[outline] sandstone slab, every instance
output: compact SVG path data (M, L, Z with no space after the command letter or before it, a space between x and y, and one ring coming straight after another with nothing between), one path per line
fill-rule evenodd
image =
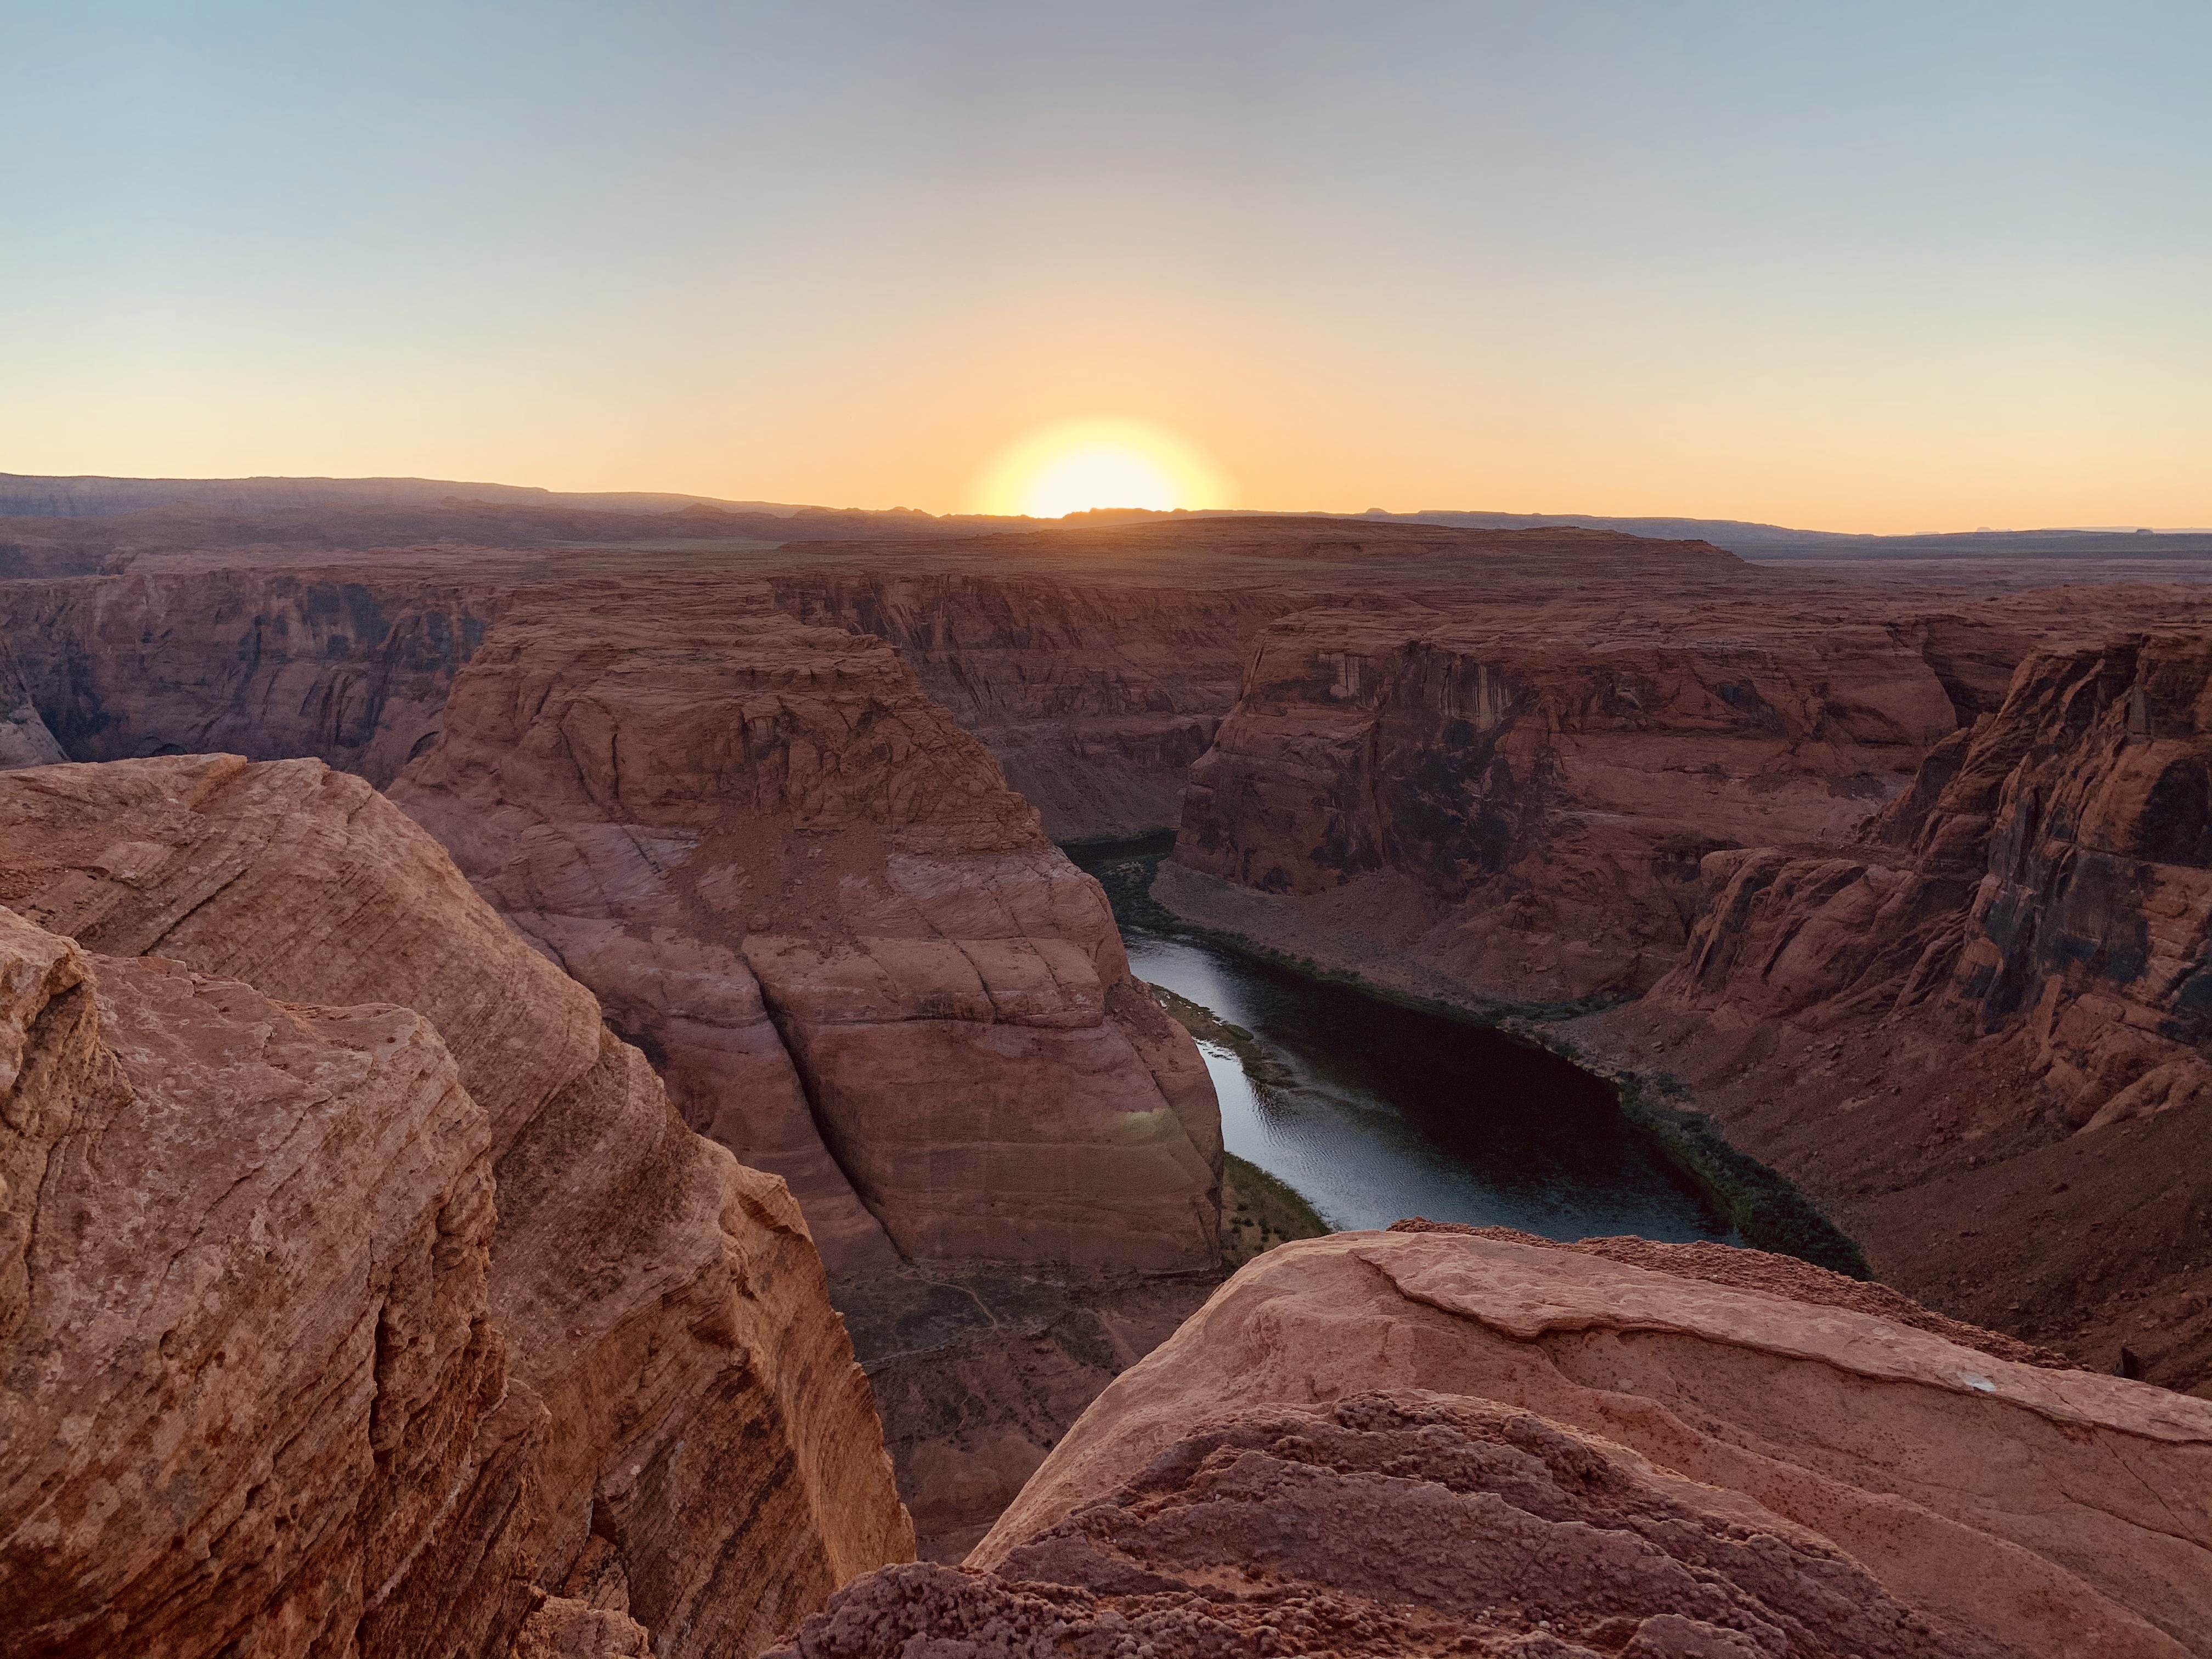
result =
M2212 1626L2212 1406L2109 1376L2021 1364L1915 1328L1774 1291L1698 1280L1571 1250L1474 1236L1370 1232L1288 1244L1250 1263L1170 1340L1111 1384L969 1560L971 1569L1121 1597L1188 1589L1258 1601L1350 1591L1402 1617L1516 1617L1498 1638L1544 1634L1593 1651L2202 1654ZM1459 1510L1445 1469L1452 1445L1494 1435L1526 1449L1556 1434L1565 1465L1589 1470L1586 1495L1646 1491L1700 1518L1663 1532L1778 1565L1807 1601L1789 1607L1721 1571L1762 1606L1632 1591L1644 1567L1623 1560L1547 1573L1520 1568L1557 1546L1505 1540L1528 1509L1501 1470L1471 1482L1488 1500ZM1493 1528L1430 1571L1393 1582L1401 1563L1462 1526ZM1389 1480L1407 1480L1404 1516L1429 1504L1432 1520L1366 1528L1349 1517L1402 1498ZM1429 1450L1358 1449L1376 1422ZM1656 1536L1620 1510L1597 1536ZM1728 1635L1650 1623L1668 1613ZM1447 1435L1424 1439L1423 1412Z

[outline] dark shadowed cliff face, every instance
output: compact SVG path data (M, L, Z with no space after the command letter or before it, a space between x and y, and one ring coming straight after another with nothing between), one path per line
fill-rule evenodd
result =
M1419 606L1301 611L1262 636L1237 706L1191 779L1176 858L1184 868L1267 892L1314 898L1322 926L1339 912L1391 930L1402 947L1498 1001L1559 1000L1643 989L1673 964L1684 944L1703 854L1753 836L1797 842L1840 836L1904 783L1923 751L1953 727L1951 701L1917 653L1875 625L1769 617L1689 617L1673 629L1639 617L1584 615L1572 632L1539 623L1511 630Z
M4 638L0 638L0 769L47 764L67 758L49 729Z
M0 631L13 648L32 700L70 758L97 760L222 750L263 759L311 756L385 784L433 737L453 677L482 639L497 602L490 587L437 580L321 577L295 571L217 570L170 575L97 577L59 582L0 582Z
M1988 1319L2033 1323L2115 1364L2122 1345L2147 1375L2186 1386L2212 1371L2212 1162L2201 1156L2212 1134L2212 846L2207 846L2206 777L2212 769L2212 649L2201 636L2130 635L2098 647L2039 652L2021 664L2002 707L1936 748L1915 782L1850 850L1811 859L1768 848L1717 854L1706 861L1711 896L1682 967L1608 1026L1668 1053L1755 1149L1817 1172L1886 1273L1924 1297ZM1741 1075L1751 1042L1768 1058Z
M1715 861L1711 875L1723 880L1684 968L1662 988L1659 1000L1704 1006L1729 1001L1787 1017L1846 1000L1891 1012L1936 995L1967 1006L1979 1034L2032 1027L2042 1066L2081 1119L2112 1121L2190 1092L2198 1052L2212 1034L2212 967L2204 957L2212 893L2212 646L2195 636L2130 636L2097 648L2035 653L2021 665L2003 706L1934 750L1911 789L1867 827L1862 858L1808 862L1762 852Z
M1176 823L1186 771L1211 745L1222 717L1234 702L1250 639L1292 602L1275 589L1116 587L1066 577L781 573L769 579L777 605L805 620L879 635L899 649L927 692L999 758L1010 784L1039 809L1048 835L1060 842L1131 836Z

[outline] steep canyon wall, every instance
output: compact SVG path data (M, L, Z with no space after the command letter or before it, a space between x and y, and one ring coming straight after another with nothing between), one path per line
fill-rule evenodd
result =
M1454 617L1421 605L1376 605L1296 612L1265 634L1214 749L1193 769L1175 861L1184 869L1267 892L1321 899L1315 919L1392 928L1390 944L1499 1002L1553 1003L1641 992L1678 959L1695 906L1699 860L1747 835L1797 843L1837 837L1905 783L1922 753L1954 727L1953 706L1938 679L1911 647L1872 623L1713 615L1669 627L1622 616L1607 626Z
M233 752L258 760L312 756L384 786L432 738L453 676L482 640L498 608L498 585L433 575L241 568L46 581L0 581L0 635L12 650L29 698L69 759L94 761L164 754Z
M2207 1380L2205 1200L2194 1156L2204 1060L2205 906L2196 888L2197 636L2113 633L2204 611L2189 590L2100 588L1961 605L1816 595L1788 607L1715 598L1626 609L1608 596L1456 608L1385 600L1292 613L1262 635L1238 705L1193 774L1176 857L1153 890L1189 920L1402 993L1474 1011L1572 1018L1554 1037L1698 1109L1830 1208L1881 1273L1932 1304L2185 1387Z
M1856 844L1822 858L1747 848L1707 860L1709 899L1684 963L1639 1006L1610 1018L1603 1034L1682 1070L1739 1137L1816 1170L1903 1279L1987 1320L2063 1331L2101 1358L2185 1387L2212 1372L2212 1170L2195 1152L2212 1133L2212 858L2205 782L2212 770L2212 647L2191 634L2124 635L2096 647L2038 652L2021 664L2004 703L1931 753L1912 788L1869 824ZM1755 1079L1736 1078L1753 1034L1771 1058ZM1765 1079L1795 1073L1786 1101Z
M588 984L617 1028L648 1054L689 1121L793 1186L885 1389L913 1425L952 1423L960 1451L934 1426L898 1437L902 1468L957 1460L969 1474L908 1481L932 1536L979 1531L1095 1391L1194 1306L1216 1267L1211 1091L1187 1036L1134 991L1097 890L1054 852L986 756L918 690L893 653L849 632L872 601L839 599L838 630L778 627L757 586L705 614L750 618L733 635L670 634L666 621L726 585L714 577L579 597L528 563L466 550L413 549L310 574L253 552L149 561L147 574L0 585L0 625L24 653L26 698L84 758L225 747L255 756L313 754L382 784L436 743L456 678L504 608L538 594L517 674L567 676L551 713L495 708L496 677L453 702L479 728L461 737L447 781L532 732L488 799L447 800L445 781L410 795L533 943ZM1016 745L1044 755L1066 720L1101 716L1103 733L1066 791L1093 829L1127 796L1142 828L1162 820L1158 779L1117 793L1114 768L1144 752L1178 765L1210 729L1162 650L1129 642L1163 605L1079 599L1054 617L1048 588L957 582L925 590L935 621L905 627L910 647L939 624L964 643L945 660L948 678L984 687ZM1233 651L1216 641L1200 707L1233 693ZM762 710L761 757L713 722ZM42 721L23 726L22 760L58 759ZM919 1284L925 1272L992 1270L963 1290ZM588 630L605 624L621 645L584 665ZM1099 649L1054 669L1071 639L1097 634ZM603 672L623 651L639 672ZM704 834L707 854L672 870Z
M1003 576L793 571L768 578L776 605L805 620L874 635L890 641L914 668L924 690L994 755L1012 786L1040 811L1047 834L1059 842L1134 836L1176 824L1187 770L1211 746L1222 718L1235 702L1250 641L1296 599L1274 588L1225 586L1204 589L1108 585L1075 574Z

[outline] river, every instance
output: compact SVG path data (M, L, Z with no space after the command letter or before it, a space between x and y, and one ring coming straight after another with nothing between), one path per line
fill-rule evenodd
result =
M1507 1226L1558 1239L1625 1234L1673 1242L1735 1239L1730 1225L1620 1115L1612 1085L1554 1055L1483 1028L1390 1004L1243 956L1184 930L1148 896L1151 877L1171 841L1156 836L1146 841L1067 848L1068 855L1107 888L1137 977L1202 1005L1222 1021L1248 1029L1295 1081L1255 1085L1234 1051L1200 1042L1220 1098L1227 1149L1290 1183L1338 1229L1381 1228L1402 1217Z

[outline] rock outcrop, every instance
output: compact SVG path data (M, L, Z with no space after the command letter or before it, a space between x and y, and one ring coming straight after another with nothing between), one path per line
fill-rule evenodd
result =
M494 1230L490 1127L428 1021L404 1007L295 1008L166 961L99 957L0 909L0 1170L6 1182L0 1278L0 1576L8 1587L0 1654L337 1653L391 1627L439 1624L437 1573L414 1571L506 1386L507 1345L489 1316L486 1279Z
M921 693L897 654L878 641L795 623L755 587L673 580L579 585L520 598L455 685L441 741L392 790L514 925L599 995L617 1024L658 1054L688 1120L755 1164L787 1175L836 1271L887 1267L896 1255L933 1266L1004 1264L1174 1273L1211 1268L1218 1256L1218 1112L1194 1044L1134 984L1103 894L1054 848L984 750Z
M369 1435L381 1511L331 1462L305 1498L252 1478L252 1461L283 1443L253 1437L294 1406L284 1377L317 1378L318 1349L258 1353L261 1395L231 1395L238 1479L191 1486L217 1533L241 1513L283 1533L316 1505L368 1506L359 1553L330 1569L362 1608L354 1638L362 1654L499 1653L550 1595L635 1621L669 1654L756 1652L847 1577L911 1551L872 1406L799 1214L778 1179L744 1168L679 1121L642 1054L607 1033L592 996L514 936L424 834L364 782L308 760L267 763L206 755L0 773L0 902L106 957L148 957L94 971L173 1004L214 1000L248 1024L237 1065L291 1043L331 1090L369 1060L319 1060L308 1038L271 1037L290 1022L398 1067L410 1042L436 1054L466 1156L451 1169L404 1152L403 1102L325 1155L294 1219L203 1238L188 1282L210 1323L150 1334L175 1376L231 1387L221 1332L276 1297L306 1331L363 1332L376 1385L409 1409ZM294 1155L280 1115L307 1090L275 1078L267 1126L166 1113L145 1180L102 1156L87 1169L100 1203L148 1226L187 1226L197 1193L252 1192ZM173 1455L181 1479L208 1450L162 1394L138 1391L120 1402L113 1433L137 1480ZM120 1052L125 1070L235 1113L249 1097L204 1074L184 1036L160 1048L152 1037ZM170 1251L125 1229L106 1244L104 1296L161 1304ZM311 1267L322 1251L401 1276L381 1326L362 1279L284 1292L292 1254ZM39 1522L17 1534L64 1578L111 1568L80 1523ZM245 1553L205 1571L238 1619L289 1632ZM94 1507L153 1558L196 1534L106 1487ZM157 957L253 988L215 994ZM327 1377L332 1397L372 1409L342 1365ZM275 1009L282 1004L406 1004L325 1014ZM10 1389L47 1386L36 1365L10 1370ZM422 1238L427 1269L400 1248Z
M1649 1266L1507 1237L1389 1232L1290 1243L1250 1263L1170 1341L1111 1385L960 1571L896 1567L856 1582L803 1628L793 1650L806 1656L890 1655L926 1630L937 1653L1168 1652L1510 1655L1516 1659L1808 1655L2203 1655L2212 1644L2212 1405L2107 1376L2019 1363L1850 1305L1863 1287L1747 1251L1723 1273L1694 1247L1678 1273L1666 1247L1634 1242Z
M972 1542L1099 1387L1181 1319L1218 1273L1218 1110L1195 1045L1133 981L1103 894L1042 836L1035 813L881 641L801 624L767 606L765 591L720 580L580 584L519 596L454 687L441 742L393 787L392 796L435 834L509 921L598 995L615 1028L652 1054L687 1121L750 1164L784 1175L805 1211L877 1388L891 1449L926 1550L957 1553Z
M2003 705L1931 752L1912 787L1869 824L1859 844L1822 858L1762 848L1718 853L1705 860L1711 896L1684 963L1640 1007L1609 1018L1599 1039L1682 1071L1746 1145L1818 1173L1883 1267L1916 1291L1986 1320L2034 1325L2099 1358L2185 1388L2212 1377L2212 1168L2197 1153L2212 1131L2212 647L2198 635L2124 635L2099 647L2039 652L2021 664ZM1756 1079L1737 1077L1751 1040L1771 1057ZM1767 1079L1796 1072L1785 1101Z

